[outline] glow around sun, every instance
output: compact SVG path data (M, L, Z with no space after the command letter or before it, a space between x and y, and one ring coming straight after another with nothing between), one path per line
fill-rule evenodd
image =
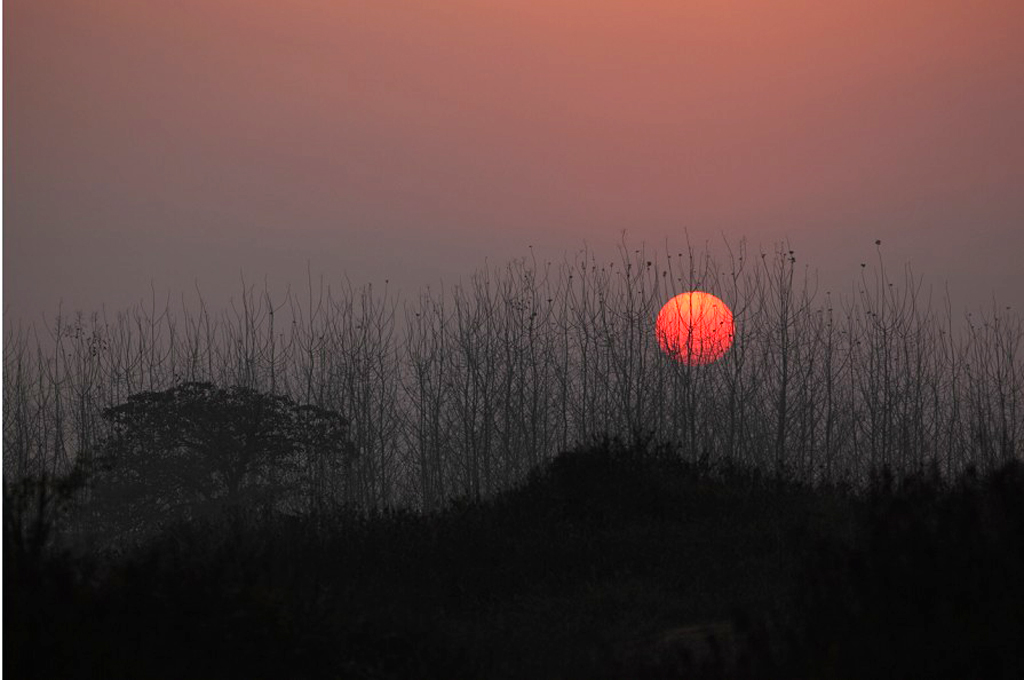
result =
M700 291L692 291L677 295L665 303L658 315L655 330L660 347L670 357L686 365L703 365L715 362L727 352L733 342L735 327L732 312L722 300L712 294Z

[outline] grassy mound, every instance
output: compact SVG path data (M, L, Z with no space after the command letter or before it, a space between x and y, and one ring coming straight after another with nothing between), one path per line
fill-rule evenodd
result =
M1022 551L1024 480L1018 465L991 477L966 479L952 489L931 478L900 485L880 478L870 495L859 497L776 483L739 470L705 470L683 462L666 447L606 440L559 455L518 488L487 502L460 501L427 516L399 510L374 514L262 519L240 516L170 527L155 540L112 558L26 553L5 526L5 671L16 677L191 678L567 678L780 677L954 677L971 663L980 671L957 677L1013 677L1022 655L1007 637L1020 634ZM718 649L701 671L687 654L659 655L657 645L666 630L701 622L730 622L739 641L732 650ZM936 662L914 666L928 653Z

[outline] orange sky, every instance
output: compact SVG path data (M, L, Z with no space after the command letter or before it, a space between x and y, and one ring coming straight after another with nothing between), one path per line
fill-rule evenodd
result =
M4 302L17 315L52 313L61 297L69 307L121 306L148 294L151 279L159 289L188 290L196 278L212 295L236 293L239 270L280 287L305 281L306 264L334 279L347 272L356 284L389 276L411 294L424 283L468 273L484 263L523 255L530 243L555 256L588 242L610 246L626 228L632 241L680 243L684 229L699 240L725 235L767 245L787 236L806 262L843 284L881 239L894 263L909 261L932 282L948 281L969 302L995 293L1003 300L1024 305L1024 161L1024 5L1016 1L633 1L310 0L8 0L4 5Z

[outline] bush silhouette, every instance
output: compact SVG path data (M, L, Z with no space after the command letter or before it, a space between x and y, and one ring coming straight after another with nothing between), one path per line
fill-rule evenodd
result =
M845 678L1024 678L1024 580L1024 465L1014 460L983 477L971 470L953 485L943 481L936 471L898 482L887 471L875 476L871 491L863 502L858 530L852 541L828 540L818 545L806 562L797 603L799 651L809 675Z
M586 523L591 526L603 526L648 520L663 520L679 512L680 507L690 504L679 484L698 478L696 468L685 463L671 447L664 444L656 445L647 437L636 435L628 445L623 439L604 437L561 453L531 474L520 492L534 497L534 502L563 518Z
M675 450L640 438L630 443L608 438L562 453L530 474L521 486L488 500L458 501L430 514L407 509L266 516L238 513L180 518L118 554L84 557L44 551L15 577L5 556L5 617L11 631L5 667L13 677L482 678L790 678L937 677L1007 678L1020 676L1021 589L1024 476L1018 463L987 476L969 475L952 485L928 474L902 483L879 474L869 495L847 497L727 468L711 470L682 461ZM823 536L801 564L792 539L810 524ZM711 653L679 644L680 634ZM673 631L674 648L657 647Z

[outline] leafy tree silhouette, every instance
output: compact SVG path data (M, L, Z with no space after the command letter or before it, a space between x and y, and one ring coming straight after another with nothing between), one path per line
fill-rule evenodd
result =
M102 443L93 461L96 477L90 507L100 521L113 521L124 529L154 528L172 520L202 518L227 510L313 509L345 492L355 451L349 439L349 421L337 412L311 405L298 405L286 396L268 394L237 386L222 388L207 382L189 382L161 392L146 392L131 396L126 403L106 409L103 414L113 431Z

